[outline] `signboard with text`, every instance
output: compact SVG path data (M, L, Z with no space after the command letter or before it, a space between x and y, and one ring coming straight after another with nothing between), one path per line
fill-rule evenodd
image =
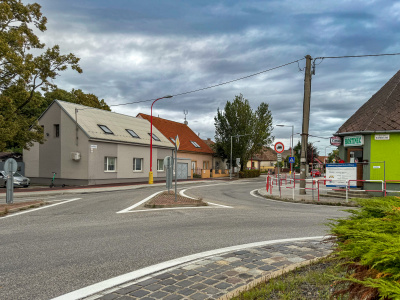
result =
M340 164L326 164L326 180L327 178L326 185L328 187L345 187L348 180L357 180L357 163L342 163ZM351 181L349 187L357 187L357 181ZM331 179L333 181L327 181Z
M360 146L364 145L364 139L362 135L359 135L355 136L348 136L344 137L344 145L345 147L352 146Z

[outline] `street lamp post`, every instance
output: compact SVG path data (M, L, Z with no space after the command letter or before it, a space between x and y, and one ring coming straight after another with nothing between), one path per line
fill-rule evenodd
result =
M155 100L154 100L151 106L151 125L150 142L150 165L149 180L148 184L153 184L153 180L152 163L152 148L153 142L152 144L153 139L152 126L153 128L152 121L152 109L155 102L161 99L167 98L171 98L174 96L169 95L162 97Z
M233 143L233 137L240 138L238 137L244 136L251 135L249 134L245 134L243 135L239 135L231 136L231 146L230 161L231 165L230 166L230 179L232 179L233 168L232 153L233 145L232 147Z
M292 127L291 143L291 155L293 158L293 145L294 129L294 125L277 125L275 126L284 127ZM293 167L292 169L293 164L290 164L290 172L292 176L293 173Z

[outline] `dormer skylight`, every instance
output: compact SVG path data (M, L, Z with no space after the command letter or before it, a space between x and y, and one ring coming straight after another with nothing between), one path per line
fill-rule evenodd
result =
M152 137L155 141L160 141L160 140L153 132ZM148 133L149 135L151 134L149 133Z
M134 138L140 138L134 131L130 129L126 129L127 132Z
M115 134L105 125L99 125L98 123L98 126L102 129L104 133L109 134Z
M189 141L197 148L201 148L198 144L198 143L194 141Z

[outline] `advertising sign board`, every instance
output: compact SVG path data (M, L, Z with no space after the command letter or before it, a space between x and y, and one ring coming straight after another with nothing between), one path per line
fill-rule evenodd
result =
M364 140L362 135L359 135L355 136L348 136L344 137L344 145L345 147L352 146L362 146L364 144Z
M341 144L341 137L335 136L334 136L330 138L330 144L334 146L340 146Z
M326 180L327 178L326 187L345 187L348 180L357 180L357 163L341 163L339 164L326 164ZM350 187L357 187L357 182L355 181L350 182ZM332 180L331 182L327 179Z

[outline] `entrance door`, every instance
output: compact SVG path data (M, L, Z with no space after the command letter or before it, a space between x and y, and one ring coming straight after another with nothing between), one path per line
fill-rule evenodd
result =
M363 148L348 148L347 151L347 162L350 163L357 163L357 180L363 180L363 166L362 161L363 163ZM357 187L362 187L363 185L363 183L361 182L357 182Z

